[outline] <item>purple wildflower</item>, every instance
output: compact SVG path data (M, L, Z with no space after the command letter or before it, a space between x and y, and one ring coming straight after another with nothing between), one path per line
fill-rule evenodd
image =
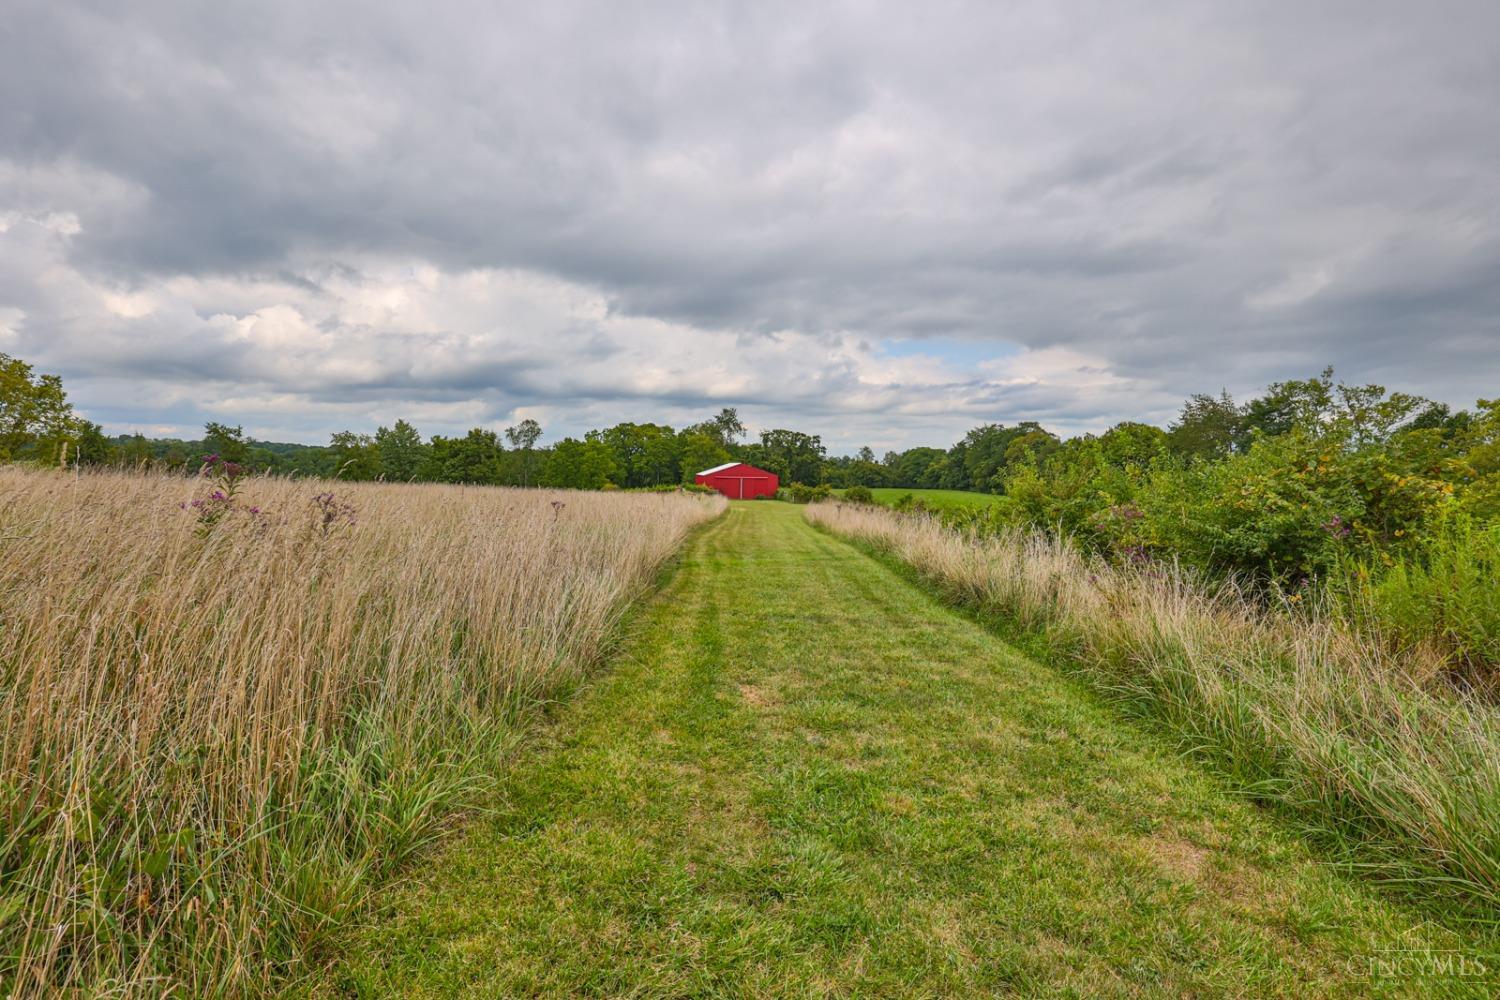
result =
M1322 529L1335 538L1344 538L1349 536L1351 532L1351 528L1346 524L1338 514L1334 514L1329 520L1321 525Z
M351 526L357 523L356 511L352 503L346 500L339 500L333 492L318 493L311 500L317 509L315 513L315 525L325 537L340 523Z

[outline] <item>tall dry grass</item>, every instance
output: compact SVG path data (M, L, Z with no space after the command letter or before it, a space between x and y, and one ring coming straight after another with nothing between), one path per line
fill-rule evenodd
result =
M820 504L807 509L811 523L899 558L956 601L996 616L1044 642L1053 659L1080 672L1138 713L1161 721L1193 751L1211 758L1249 794L1281 803L1343 853L1346 860L1446 905L1459 918L1492 925L1500 918L1500 711L1489 703L1464 698L1445 687L1431 660L1397 654L1317 618L1270 613L1228 585L1210 589L1174 566L1118 566L1083 553L1065 539L1024 531L983 538L946 528L933 517L903 515L871 506Z
M119 473L70 474L0 466L0 994L248 994L306 967L379 876L434 836L454 810L473 802L514 738L518 718L600 656L630 599L640 594L690 529L723 509L721 498L530 491L426 485L357 485L251 477L219 523L206 527L188 503L210 489L202 480Z

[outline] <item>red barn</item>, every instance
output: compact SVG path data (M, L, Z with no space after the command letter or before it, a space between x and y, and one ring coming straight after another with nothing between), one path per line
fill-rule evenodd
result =
M730 462L695 474L695 483L708 486L732 499L749 499L761 496L775 496L779 486L779 480L776 474L739 462Z

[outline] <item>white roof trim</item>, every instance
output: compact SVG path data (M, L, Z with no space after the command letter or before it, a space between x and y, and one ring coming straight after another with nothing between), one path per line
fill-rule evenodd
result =
M697 475L701 476L708 475L718 472L740 465L745 464L737 461L732 461L712 468L700 471Z

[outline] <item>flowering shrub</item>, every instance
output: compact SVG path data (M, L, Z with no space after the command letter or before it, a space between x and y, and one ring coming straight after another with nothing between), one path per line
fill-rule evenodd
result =
M210 533L225 519L238 513L263 526L267 517L259 506L243 506L237 503L242 479L250 472L244 465L222 459L218 454L204 455L199 475L210 482L212 488L207 495L179 504L181 509L192 511L196 515L198 533L203 536Z
M1142 561L1147 555L1151 540L1151 533L1147 525L1145 512L1134 502L1128 501L1110 505L1092 516L1088 524L1099 548L1119 550L1133 561Z
M1346 538L1350 535L1352 530L1349 526L1338 514L1334 514L1329 520L1320 527L1333 537L1339 539Z
M352 527L357 523L356 509L348 499L340 499L334 492L324 492L316 495L311 499L314 510L314 528L325 538L342 527Z

